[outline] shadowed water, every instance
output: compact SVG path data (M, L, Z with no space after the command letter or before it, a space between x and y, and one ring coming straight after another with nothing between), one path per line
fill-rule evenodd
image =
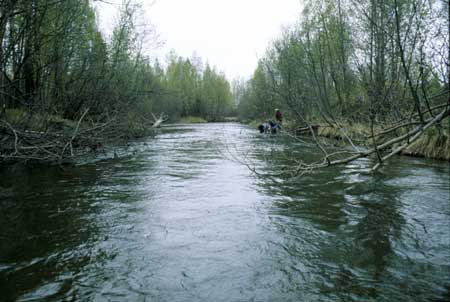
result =
M130 146L139 151L134 155L72 168L29 169L13 167L0 169L0 301L444 301L449 299L450 273L450 240L449 163L397 157L377 173L367 173L370 162L365 159L340 167L324 169L297 180L256 176L242 161L262 174L276 171L284 165L293 165L286 154L295 154L300 158L315 158L318 152L306 144L295 143L282 136L261 136L247 126L231 124L175 125L163 128L156 138Z

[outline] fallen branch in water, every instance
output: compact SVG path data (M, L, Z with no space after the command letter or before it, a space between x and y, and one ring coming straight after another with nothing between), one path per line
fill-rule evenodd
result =
M75 123L67 120L59 122L62 126L55 128L47 128L43 131L39 129L27 130L21 121L13 122L5 120L0 120L0 164L8 162L26 162L30 160L34 162L49 164L60 164L69 162L73 162L75 158L79 158L87 154L104 150L104 145L109 141L116 143L121 141L128 140L133 137L150 134L149 130L160 126L168 117L164 114L160 114L160 116L150 123L148 119L138 118L137 121L131 120L122 120L118 121L116 116L99 124L95 124L91 121L86 121L90 110L86 109L81 115ZM130 128L130 121L134 122L139 125L139 128ZM50 121L39 123L43 125L53 123Z
M153 118L154 120L153 124L151 128L156 128L160 127L160 125L164 122L168 120L168 117L163 113L160 114L159 118L158 118L152 113Z
M85 110L85 111L80 118L78 122L74 131L73 132L72 136L69 141L65 144L60 156L61 159L63 159L65 151L68 146L70 146L70 152L72 158L74 156L73 152L73 148L72 143L74 140L78 132L78 130L82 121L89 110L89 108Z
M387 160L396 154L397 154L412 144L428 129L434 125L449 117L450 110L448 106L433 118L426 120L424 124L420 123L421 124L405 134L391 139L384 143L379 145L376 145L372 148L368 150L359 152L354 152L354 154L345 158L332 160L330 158L335 155L343 153L337 152L333 154L328 154L319 162L308 164L300 162L294 171L297 175L306 171L311 171L315 169L338 165L346 164L360 158L366 157L376 152L381 152L391 148L396 144L407 141L384 156L379 155L379 161L371 170L373 171L377 169ZM371 135L374 137L377 135Z

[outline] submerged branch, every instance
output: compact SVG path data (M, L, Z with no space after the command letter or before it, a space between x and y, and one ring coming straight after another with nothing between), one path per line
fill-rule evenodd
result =
M298 173L302 173L305 171L311 171L315 169L323 168L331 166L346 164L355 160L366 157L377 152L379 161L372 169L373 171L379 168L382 164L382 163L399 153L417 140L426 130L445 119L449 117L450 108L447 107L434 117L425 121L425 124L420 123L420 125L400 136L391 139L379 145L375 143L371 149L359 152L341 151L325 155L320 162L308 164L302 163L297 166L296 171ZM330 157L335 155L346 154L352 154L352 155L344 158L331 161ZM392 147L398 143L403 143L384 156L381 156L381 152ZM376 134L371 135L375 140Z

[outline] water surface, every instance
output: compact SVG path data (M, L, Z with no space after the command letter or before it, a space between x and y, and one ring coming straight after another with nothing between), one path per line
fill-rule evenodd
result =
M133 144L130 148L140 151L121 158L70 168L28 168L11 167L0 169L0 300L5 301L444 301L449 299L450 273L450 242L449 163L397 157L377 173L367 173L370 159L363 159L345 166L324 169L298 179L262 176L272 174L286 165L294 165L288 155L311 159L318 155L311 146L280 136L262 136L246 126L229 123L225 124L173 125L163 128L155 138ZM251 172L254 168L260 175Z

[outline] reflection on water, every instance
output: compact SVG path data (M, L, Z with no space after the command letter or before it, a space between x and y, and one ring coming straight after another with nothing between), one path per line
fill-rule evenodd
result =
M368 158L345 166L321 170L298 179L260 177L292 164L289 154L311 159L317 156L309 145L294 144L283 136L260 136L253 129L237 124L208 124L204 125L174 125L162 129L157 138L132 145L141 151L133 156L71 168L28 169L12 167L0 169L0 292L4 301L125 301L440 301L448 299L450 280L450 242L449 163L399 158L377 173L367 173ZM262 173L255 176L243 162Z

